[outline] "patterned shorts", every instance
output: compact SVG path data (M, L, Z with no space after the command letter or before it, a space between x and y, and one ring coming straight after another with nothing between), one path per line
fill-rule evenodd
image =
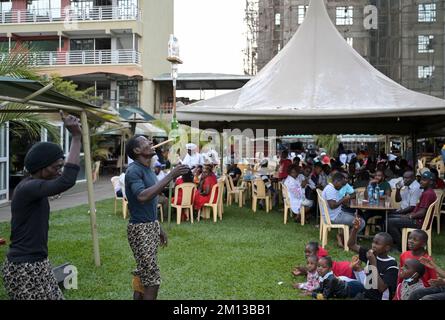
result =
M139 276L144 287L159 286L161 282L160 271L157 262L157 251L160 244L160 226L158 221L154 222L135 224L130 223L127 228L128 240L137 264L137 268L133 273L134 276Z
M63 300L64 298L62 291L59 287L50 263L47 259L43 261L31 263L14 263L6 259L2 269L4 284L6 290L12 300Z

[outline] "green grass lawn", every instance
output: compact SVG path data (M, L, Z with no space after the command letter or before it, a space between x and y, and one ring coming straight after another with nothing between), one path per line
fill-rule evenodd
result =
M284 226L282 220L282 214L276 210L268 214L261 210L254 214L249 208L240 209L234 206L225 210L223 221L215 224L209 221L202 221L193 225L185 222L179 226L172 224L170 228L163 224L169 235L169 246L159 251L160 268L163 281L159 295L161 299L307 299L296 292L291 286L295 280L290 273L292 266L304 263L304 244L311 240L318 240L318 230L312 225L301 226L292 222ZM102 264L99 268L94 267L87 205L58 212L52 215L50 223L49 242L49 256L53 266L69 262L79 268L78 290L65 291L66 299L128 299L132 297L131 272L136 265L126 238L126 222L121 215L113 215L113 200L97 203L97 214ZM441 266L445 268L445 254L443 232L440 237L435 234L433 246L434 256ZM337 260L349 260L353 254L345 252L335 246L334 232L331 232L328 248L331 256ZM0 235L9 238L9 223L1 223L0 228ZM8 298L3 288L2 280L0 278L0 300ZM0 258L3 262L7 247L0 248ZM305 278L299 278L300 283Z

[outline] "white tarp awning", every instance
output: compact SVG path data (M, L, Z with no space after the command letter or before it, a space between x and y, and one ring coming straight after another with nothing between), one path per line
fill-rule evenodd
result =
M178 109L178 119L183 122L196 120L213 122L224 121L253 121L320 119L356 119L367 118L410 117L445 114L445 100L406 89L377 70L354 50L345 40L330 20L323 0L312 0L304 22L289 42L274 59L269 62L257 75L242 88L227 94L186 106ZM404 130L409 127L407 123Z

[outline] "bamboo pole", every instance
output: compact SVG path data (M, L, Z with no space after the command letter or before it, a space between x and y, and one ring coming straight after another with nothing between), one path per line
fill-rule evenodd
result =
M122 130L121 132L121 136L120 153L121 163L119 164L120 166L120 174L122 174L124 168L125 160L125 136L124 136L125 134Z
M30 100L30 101L25 102L25 104L36 106L40 106L44 107L55 108L60 110L78 112L78 113L83 111L85 110L79 107L69 106L53 103L51 103L39 101ZM4 96L0 96L0 100L4 101L8 101L23 104L23 99L21 99L12 97Z
M46 86L42 88L28 96L23 99L22 100L23 103L25 103L33 99L49 90L53 87L53 83L51 83ZM12 102L8 101L5 101L5 102L1 104L1 107L5 107Z
M21 104L25 104L35 106L46 107L51 108L55 108L58 110L70 111L79 113L85 111L94 114L95 112L110 115L117 115L114 112L98 108L97 109L92 107L90 109L72 106L63 105L55 103L51 103L47 102L31 100L29 101L24 101L24 99L17 98L6 96L0 96L0 101L7 101Z
M87 115L84 110L81 114L82 133L83 141L83 145L85 160L85 169L87 181L88 196L90 211L90 219L92 236L93 244L93 249L95 265L98 267L101 265L100 256L98 236L96 218L96 212L94 196L94 192L92 172L92 165L90 144L89 129L88 124Z

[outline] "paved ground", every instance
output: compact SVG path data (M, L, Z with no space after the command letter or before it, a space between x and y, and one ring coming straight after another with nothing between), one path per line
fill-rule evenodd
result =
M74 207L84 204L87 204L88 202L87 188L85 183L78 183L75 187L70 190L62 195L60 199L50 201L51 211L56 211ZM105 177L107 176L99 178L101 179L94 184L95 200L98 201L109 199L114 197L113 190L110 180L111 177ZM10 205L5 205L0 208L0 222L10 221L11 215L10 209Z

